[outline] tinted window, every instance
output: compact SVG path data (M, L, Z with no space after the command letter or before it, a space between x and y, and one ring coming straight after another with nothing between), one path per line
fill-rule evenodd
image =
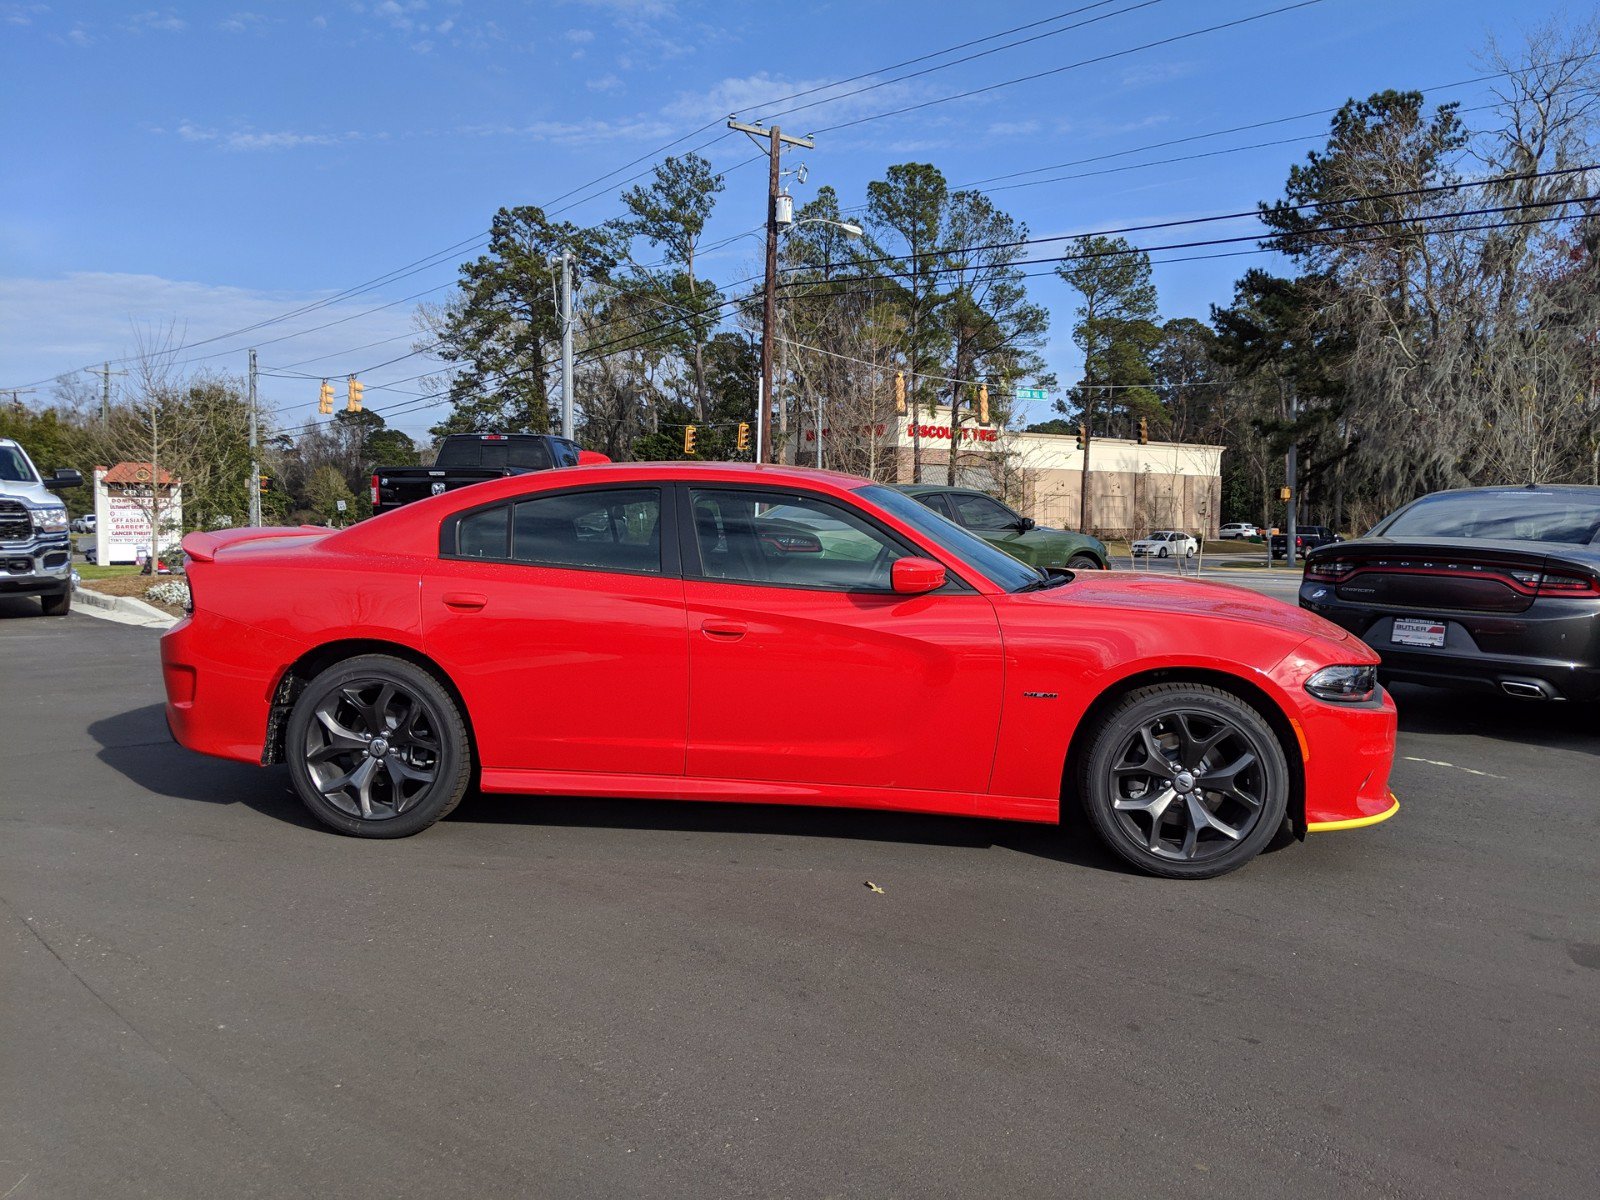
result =
M555 465L563 467L577 465L579 461L579 448L575 443L562 439L554 439L551 443L555 458Z
M817 498L774 493L708 490L691 492L696 538L703 574L709 578L841 591L887 591L890 587L890 563L910 552L849 509Z
M904 493L879 485L860 488L856 494L876 505L919 532L937 545L974 567L997 585L1009 592L1028 584L1037 583L1042 577L1039 572L972 534L953 522L933 512Z
M946 495L960 523L970 528L992 531L1015 530L1017 523L1017 516L1002 505L988 497L956 493Z
M446 441L434 466L439 469L463 468L468 469L485 468L503 470L509 467L520 470L547 470L552 464L550 453L544 439L536 437L512 438L489 440L469 437L458 440Z
M1573 494L1516 491L1444 494L1423 498L1372 531L1389 537L1411 537L1516 540L1570 544L1590 544L1600 540L1600 492L1593 498Z
M508 554L509 506L502 506L473 513L461 519L457 526L457 555L461 557L503 559Z
M659 490L635 488L552 493L516 503L512 533L512 557L515 561L538 565L652 573L661 572Z

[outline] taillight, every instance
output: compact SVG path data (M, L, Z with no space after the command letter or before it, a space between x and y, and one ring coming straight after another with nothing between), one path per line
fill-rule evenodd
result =
M376 473L371 476L371 504L375 510L380 502L380 488L379 477Z
M1545 573L1537 583L1537 595L1580 596L1600 595L1600 584L1592 578L1581 576Z
M1354 562L1348 560L1327 559L1308 562L1305 567L1304 579L1325 582L1337 582L1348 576L1355 568Z

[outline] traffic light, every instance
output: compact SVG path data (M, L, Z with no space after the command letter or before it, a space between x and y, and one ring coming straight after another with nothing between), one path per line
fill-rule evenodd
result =
M1145 446L1149 441L1148 426L1148 422L1147 418L1140 418L1139 422L1138 443Z
M1280 488L1279 496L1281 501L1288 502L1292 497L1292 489L1286 485Z
M748 422L741 422L738 426L736 447L739 452L744 452L748 450L750 446L750 427Z
M895 406L897 414L904 414L906 410L906 393L904 372L897 372L895 386Z
M333 400L334 390L332 384L326 379L321 383L319 403L319 412L324 415L332 414L333 410Z
M1079 425L1077 433L1077 449L1081 451L1084 449L1087 438L1087 429L1086 425Z
M272 480L270 476L263 475L259 477L259 490L264 493L272 490L271 486Z
M980 425L989 425L989 412L988 393L986 384L980 384L978 391L978 417Z
M362 398L364 390L364 384L351 376L347 386L347 412L363 412Z
M686 425L684 430L683 447L683 453L687 455L696 453L696 425Z

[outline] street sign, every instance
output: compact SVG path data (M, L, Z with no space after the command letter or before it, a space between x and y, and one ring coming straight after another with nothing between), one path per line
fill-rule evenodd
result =
M1047 399L1047 393L1046 389L1040 388L1018 388L1015 393L1015 397L1019 400L1043 400Z
M336 500L336 510L341 513L347 512L347 502L343 500Z

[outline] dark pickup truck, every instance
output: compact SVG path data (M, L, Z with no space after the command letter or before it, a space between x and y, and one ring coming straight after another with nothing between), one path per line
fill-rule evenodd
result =
M1309 551L1342 540L1330 528L1318 525L1301 525L1296 528L1296 557L1299 558ZM1273 559L1286 557L1287 545L1287 533L1275 533L1270 536L1270 554Z
M443 440L434 465L427 467L384 467L374 472L371 479L371 498L374 514L397 508L413 501L491 479L528 472L577 465L583 455L576 443L551 434L452 434Z

